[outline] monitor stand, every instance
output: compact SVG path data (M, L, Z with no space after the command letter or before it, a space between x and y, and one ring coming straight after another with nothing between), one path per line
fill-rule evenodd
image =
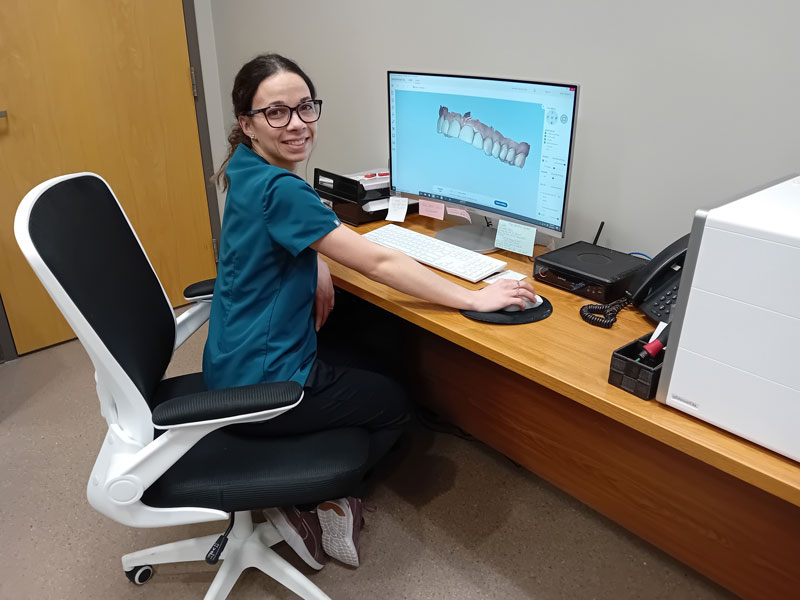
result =
M492 252L496 250L495 241L497 230L486 225L480 225L472 224L470 225L456 225L438 231L435 236L436 238L470 250L484 254Z

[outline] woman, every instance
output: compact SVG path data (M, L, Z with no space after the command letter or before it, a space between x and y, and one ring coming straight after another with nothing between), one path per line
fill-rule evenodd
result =
M346 426L364 427L370 434L370 468L396 441L409 419L405 394L395 382L381 374L323 361L318 357L317 334L333 309L335 296L329 271L318 252L379 282L422 299L459 309L493 311L513 304L523 307L523 298L535 299L531 284L502 280L475 292L444 279L403 254L372 243L341 224L334 213L324 205L311 187L294 172L312 151L322 104L309 77L293 62L276 54L260 55L243 66L235 78L232 96L237 122L229 137L230 153L216 176L227 193L218 269L203 367L209 389L246 385L266 381L296 381L305 386L304 400L294 409L257 427L266 434L290 435ZM322 568L326 554L357 567L361 504L357 498L326 501L314 511L293 507L267 510L269 517L292 548L313 568Z

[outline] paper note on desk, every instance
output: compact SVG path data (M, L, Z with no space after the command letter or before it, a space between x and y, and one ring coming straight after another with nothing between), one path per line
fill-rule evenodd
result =
M451 215L459 216L465 219L469 222L472 223L470 215L466 210L458 208L451 207L447 207L447 213Z
M533 255L536 232L535 228L520 224L507 221L501 219L498 224L495 242L496 247L504 249L524 255L529 257Z
M388 212L385 219L389 221L404 222L408 205L408 199L401 196L393 196L388 199Z
M419 202L419 215L431 217L440 220L444 220L444 215L445 205L438 202L433 202L428 200L420 199Z

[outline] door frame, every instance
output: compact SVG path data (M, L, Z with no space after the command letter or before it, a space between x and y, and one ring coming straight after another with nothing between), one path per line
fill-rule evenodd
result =
M5 310L4 306L0 295L0 364L14 359L18 357Z
M221 226L221 222L217 192L212 179L215 170L213 164L211 141L208 125L207 110L203 83L202 68L195 10L195 0L182 0L189 58L189 62L192 69L192 78L195 98L196 120L198 128L205 187L210 221L215 262L218 262L218 252Z
M195 99L196 119L199 137L206 195L215 261L218 257L218 241L220 237L221 223L218 199L216 189L211 179L214 171L205 97L204 92L194 0L182 0L185 27L190 65L193 69L192 77ZM18 356L3 303L0 296L0 363L6 362L18 358Z

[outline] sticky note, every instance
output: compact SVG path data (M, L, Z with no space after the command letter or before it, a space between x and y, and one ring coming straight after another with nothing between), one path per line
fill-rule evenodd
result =
M471 218L469 212L463 209L452 207L447 207L447 213L452 215L459 216L466 219L467 221L471 223Z
M408 200L406 197L398 196L393 196L389 198L388 214L387 212L386 220L391 221L402 222L405 220L408 204Z
M419 215L431 217L440 220L444 220L444 215L445 205L438 202L433 202L428 200L420 199L419 202Z
M494 246L527 256L532 256L534 247L536 233L536 229L522 224L501 220L499 222Z

